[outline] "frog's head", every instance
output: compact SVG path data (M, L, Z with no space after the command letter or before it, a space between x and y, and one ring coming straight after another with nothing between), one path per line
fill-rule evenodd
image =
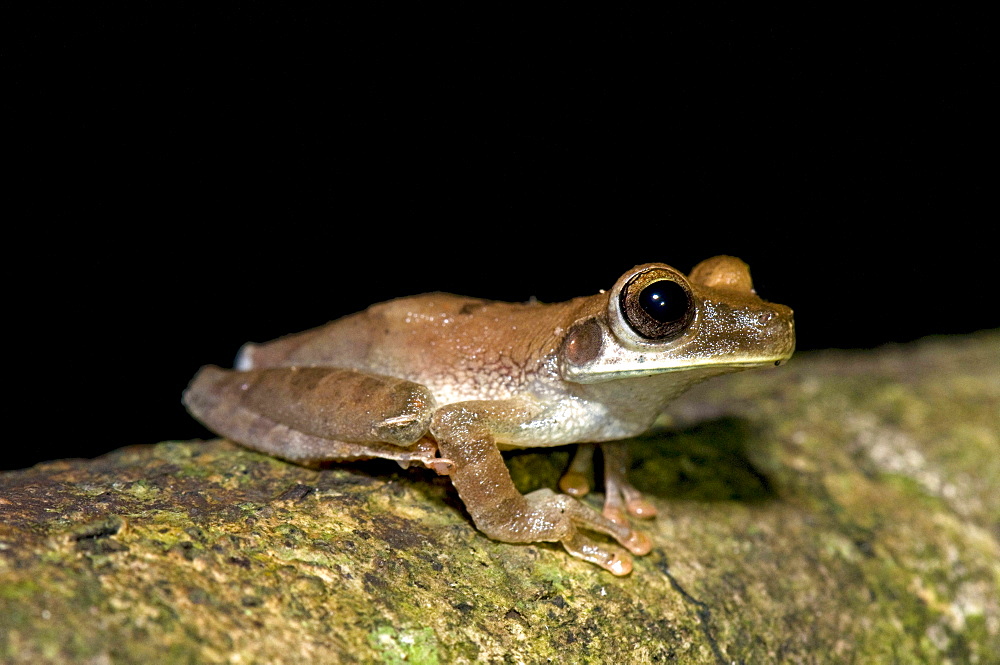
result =
M576 321L569 330L560 351L560 370L565 379L580 383L588 383L673 372L697 370L693 373L706 376L753 367L780 364L792 356L795 342L792 309L764 301L754 292L747 264L734 257L716 256L698 264L688 277L668 265L656 263L640 265L625 273L608 293L604 294L594 312Z

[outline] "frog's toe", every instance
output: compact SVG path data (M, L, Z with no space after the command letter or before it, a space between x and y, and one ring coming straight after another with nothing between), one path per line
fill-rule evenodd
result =
M650 519L656 516L658 511L655 506L630 484L620 479L607 482L605 503L603 513L608 519L620 524L628 524L628 517L643 519Z
M641 556L648 554L652 548L652 542L648 535L639 531L633 530L630 537L622 544L634 554Z
M562 476L559 482L559 486L561 491L573 497L581 497L587 494L590 490L590 486L587 478L582 474L571 471L569 471Z
M633 561L631 556L600 544L578 533L574 533L571 537L565 538L561 542L566 551L573 556L597 565L617 576L629 575L633 568Z
M628 519L625 514L618 505L615 505L610 502L606 502L605 506L602 513L608 520L620 525L627 526L629 523Z
M642 519L650 519L655 517L658 513L657 508L636 491L636 496L626 500L626 509L630 516Z
M589 476L592 472L592 463L595 446L591 444L579 444L566 472L559 481L559 488L565 493L578 498L587 494L591 488Z
M605 499L604 516L616 521L627 520L626 514L634 518L649 519L656 516L658 510L627 480L628 456L627 448L620 441L602 446L605 459Z
M411 449L394 452L392 456L384 455L393 459L404 469L414 464L419 464L434 471L439 475L448 475L456 468L453 460L443 457L439 457L439 451L437 443L430 437L422 437Z

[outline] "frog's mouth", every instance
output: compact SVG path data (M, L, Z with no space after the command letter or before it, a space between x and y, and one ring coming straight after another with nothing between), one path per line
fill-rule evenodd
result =
M701 379L721 374L757 368L782 365L792 356L791 351L787 355L749 359L739 361L727 358L696 358L680 360L673 357L668 364L662 364L653 359L641 355L629 360L619 359L608 359L605 363L598 359L586 367L578 367L565 362L561 368L563 378L578 383L594 383L665 374L692 374L691 378Z

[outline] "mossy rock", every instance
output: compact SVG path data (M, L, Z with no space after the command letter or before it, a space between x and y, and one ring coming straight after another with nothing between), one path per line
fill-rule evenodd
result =
M802 353L781 369L740 374L703 384L675 406L657 431L633 442L633 478L660 510L660 518L642 525L655 544L629 577L619 578L568 556L557 544L513 545L491 541L475 530L447 479L378 460L311 471L251 452L222 440L127 447L94 460L63 460L0 475L0 660L6 663L647 662L789 662L998 663L1000 654L1000 332L988 332L872 350ZM509 465L521 490L554 485L569 457L566 449L510 454Z

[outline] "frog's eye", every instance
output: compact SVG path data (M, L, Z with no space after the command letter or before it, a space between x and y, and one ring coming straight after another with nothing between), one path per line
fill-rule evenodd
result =
M620 292L620 306L623 317L630 327L641 336L649 340L663 341L677 336L689 326L694 317L694 302L688 287L675 279L673 273L656 269L651 269L635 274Z

